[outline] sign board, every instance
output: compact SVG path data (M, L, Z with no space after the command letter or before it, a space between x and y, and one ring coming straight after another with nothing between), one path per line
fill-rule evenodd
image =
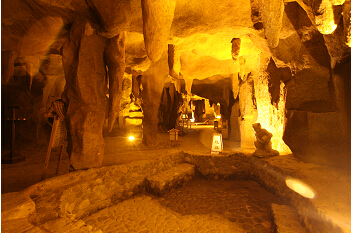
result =
M54 116L54 122L53 122L51 134L48 148L45 162L42 176L42 180L44 180L50 157L51 151L51 149L60 146L60 155L56 174L58 174L59 173L60 163L61 162L64 150L65 143L67 131L66 128L65 120L61 120L58 116Z
M223 147L222 134L217 133L213 133L212 141L211 154L219 154L223 149Z
M60 146L64 144L65 144L66 136L66 127L65 120L54 119L57 121L58 121L56 132L54 136L54 140L52 146L52 148ZM55 123L54 125L56 125ZM53 128L52 130L54 130Z

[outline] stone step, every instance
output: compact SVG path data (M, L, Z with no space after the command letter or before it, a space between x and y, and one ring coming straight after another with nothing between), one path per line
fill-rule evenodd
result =
M305 233L307 232L301 224L299 220L298 216L294 209L292 207L285 205L277 205L279 204L272 203L271 207L275 230L275 232L280 233Z
M6 193L1 195L1 220L4 221L19 219L28 217L28 215L34 212L36 207L34 202L27 194L20 192L12 192L10 193Z
M40 226L41 228L45 230L45 232L58 233L88 233L86 232L95 233L104 233L101 230L85 223L83 220L73 221L67 218L61 218L51 221L47 222Z
M175 187L181 186L186 182L194 178L195 174L195 166L190 164L184 163L182 163L168 170L163 171L155 175L148 177L147 178L147 192L154 195L161 196L165 194L171 190L173 188L177 188Z

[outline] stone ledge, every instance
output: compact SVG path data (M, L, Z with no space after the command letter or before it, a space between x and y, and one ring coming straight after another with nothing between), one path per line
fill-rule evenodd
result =
M60 218L68 218L73 221L107 207L127 199L137 194L145 191L147 177L154 175L164 170L170 169L180 163L183 159L179 153L166 154L153 160L145 160L137 161L132 163L92 169L84 171L78 171L47 180L25 190L28 195L33 198L37 208L33 215L29 216L31 221L36 224L40 224Z
M47 231L41 230L39 227L35 226L28 221L28 218L22 218L20 219L16 219L4 221L2 219L1 228L1 232L12 233L19 233L24 232L28 233L33 232L39 233L43 232L47 233Z
M146 186L146 179L155 175L163 178L163 171L174 168L184 161L195 166L197 174L207 179L247 179L254 180L270 192L279 197L296 209L300 219L304 224L305 228L311 232L343 232L339 225L325 213L317 200L304 198L287 187L285 181L286 176L295 176L295 169L285 169L275 163L271 164L270 159L261 159L241 153L217 156L205 155L197 155L180 152L174 154L162 156L153 161L140 161L129 164L117 165L84 171L80 171L54 178L38 184L20 193L12 194L3 194L2 198L6 197L14 203L19 203L22 195L33 197L37 209L32 214L31 210L24 215L30 217L34 215L30 222L39 224L59 218L67 217L74 221L111 205L127 199L143 190ZM7 206L2 203L2 215L7 211L11 210L11 206ZM1 221L14 221L5 217ZM8 216L20 219L17 214ZM17 207L12 209L16 211Z
M275 227L275 232L280 233L306 233L306 231L302 226L300 222L297 214L294 209L286 205L279 205L274 203L273 202L271 206L272 210L272 214L273 220Z
M29 214L33 213L34 212L36 207L35 204L29 196L24 193L20 192L12 192L10 193L6 193L1 195L1 218L2 222L5 221L14 220L16 219L27 218Z
M84 233L88 232L95 233L104 233L99 229L95 228L87 224L83 221L82 220L74 221L69 220L71 219L65 218L61 218L59 219L47 222L40 226L46 231L44 232L61 233L69 233L73 232L78 233Z
M155 175L148 177L147 178L147 191L152 194L159 196L163 195L171 190L172 188L183 185L183 183L184 183L194 178L195 174L195 167L194 165L183 163L185 164L180 164L168 170L163 171Z

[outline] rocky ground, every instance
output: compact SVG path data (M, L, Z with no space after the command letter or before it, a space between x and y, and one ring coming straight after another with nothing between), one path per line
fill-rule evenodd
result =
M2 230L11 229L7 224L18 224L23 231L42 232L46 229L55 232L71 232L75 229L79 232L221 232L274 232L275 224L280 218L284 219L283 227L294 226L288 222L289 217L285 216L286 212L280 210L288 208L282 200L268 191L252 180L212 180L196 179L187 183L182 187L161 197L158 197L143 193L86 216L74 223L63 218L52 222L45 223L39 227L31 225L26 221L12 220L17 222L8 222L2 226ZM270 166L279 168L286 174L294 175L312 187L316 195L312 202L319 213L339 224L343 232L350 232L350 215L351 211L350 198L350 169L332 168L302 162L291 155L284 155L260 160L268 162ZM167 133L158 133L159 145L153 150L145 147L137 141L132 145L123 137L105 137L106 142L104 166L126 164L142 160L152 160L163 155L177 151L209 155L210 151L209 141L213 132L212 128L208 128L188 130L188 134L180 138L179 146L171 147ZM2 193L20 191L40 181L42 173L47 147L30 147L24 144L19 152L26 156L26 161L11 165L2 165ZM47 178L55 176L58 158L58 150L53 149L47 173ZM238 145L224 139L224 150L229 152L239 150ZM68 157L65 153L59 174L68 173ZM273 217L273 204L276 204L275 210L281 212ZM297 232L294 227L289 227L293 232Z
M201 180L197 179L190 182L174 192L168 194L161 198L150 196L142 195L105 209L83 219L86 223L98 228L105 232L154 232L154 228L158 232L257 232L268 233L273 232L274 228L271 217L271 203L282 203L279 199L271 194L254 181L247 181Z

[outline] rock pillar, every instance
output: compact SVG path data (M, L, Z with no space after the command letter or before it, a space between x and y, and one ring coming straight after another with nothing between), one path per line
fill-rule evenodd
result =
M241 114L240 119L241 144L241 148L255 148L253 143L255 140L254 132L252 128L252 124L256 122L257 118L257 109L255 95L254 83L252 75L248 75L248 77L242 82L240 86L239 97L239 106Z
M96 33L96 31L86 19L78 18L71 27L69 40L65 44L63 48L63 63L67 86L68 111L67 116L69 132L68 135L68 151L70 158L70 165L76 170L85 169L102 166L105 143L103 137L103 127L107 108L106 87L107 86L105 81L106 71L104 60L104 50L106 43L106 39Z
M159 123L158 114L161 97L163 90L164 85L164 81L167 76L169 72L167 62L167 57L162 57L159 61L155 63L153 62L148 70L143 73L142 78L142 87L143 89L141 93L142 99L142 107L144 116L143 121L143 143L149 147L154 147L158 145L157 139L158 121Z
M122 90L122 81L124 73L126 67L125 62L125 33L123 32L113 38L109 38L107 42L107 46L105 51L106 57L106 63L108 67L109 81L109 107L108 126L108 130L110 133L112 129L117 117L118 117L120 109L120 102Z

